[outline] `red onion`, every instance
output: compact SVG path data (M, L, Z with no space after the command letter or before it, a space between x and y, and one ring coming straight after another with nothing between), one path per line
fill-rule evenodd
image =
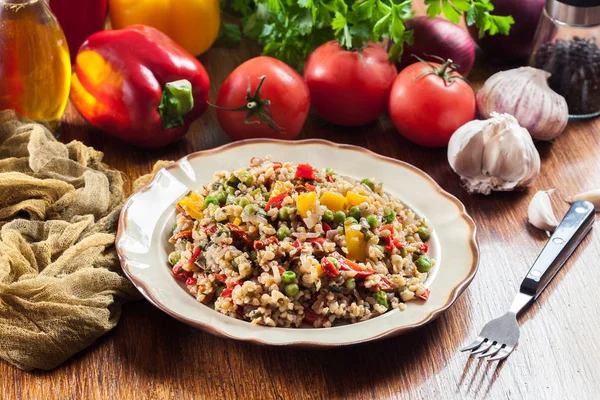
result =
M469 32L484 52L488 58L496 62L509 63L527 58L531 52L534 38L539 19L545 4L545 0L493 0L494 15L510 15L514 18L515 22L511 27L510 34L506 36L498 34L491 36L488 34L481 39L478 38L479 34L479 29L474 26L469 27Z
M411 55L413 54L429 61L440 62L425 55L433 55L452 60L456 64L460 66L457 70L461 75L466 76L471 72L475 58L475 49L474 42L466 31L459 26L447 20L440 18L430 18L426 16L421 16L406 20L405 25L407 30L412 29L414 32L414 45L406 46L401 60L398 66L400 70L413 63L419 61Z

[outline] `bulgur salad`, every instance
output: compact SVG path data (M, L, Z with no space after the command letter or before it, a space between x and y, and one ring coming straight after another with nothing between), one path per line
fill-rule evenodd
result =
M393 309L404 310L408 301L419 299L426 302L430 292L423 284L436 261L427 256L430 230L426 223L394 197L384 192L382 184L368 178L357 180L327 168L319 170L309 165L274 161L270 158L251 158L249 168L216 172L212 181L196 191L191 191L177 202L176 222L170 240L175 249L168 258L174 276L184 281L189 292L199 301L228 316L267 326L298 327L303 323L317 327L329 327L337 323L352 323L367 320Z

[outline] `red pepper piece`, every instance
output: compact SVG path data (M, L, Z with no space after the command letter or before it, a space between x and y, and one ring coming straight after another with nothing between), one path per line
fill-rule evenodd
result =
M274 166L273 164L273 170L276 171L282 167L282 163L280 162L273 162Z
M177 233L174 237L175 240L180 239L192 240L192 231L190 230L184 230L186 231L181 231Z
M321 245L323 245L326 239L324 238L310 238L312 239L307 239L307 242L312 243L317 243Z
M423 243L423 244L420 248L421 253L427 253L429 248L427 243Z
M394 289L394 285L393 284L390 280L383 276L382 275L381 280L377 285L377 287L379 290L386 291L391 291Z
M394 238L392 241L394 246L399 249L403 248L406 244L403 239L399 238Z
M304 315L303 322L312 326L314 326L314 323L318 320L319 320L323 318L321 315L317 314L311 309L307 307L304 307Z
M305 187L308 191L314 192L316 189L317 188L313 185L309 183L307 183L306 182Z
M229 283L225 286L233 288L234 287L240 285L242 285L244 281L243 280L239 280L231 283Z
M316 178L314 174L314 171L312 166L308 164L300 164L297 166L296 173L295 177L310 180L315 180Z
M226 226L230 231L234 239L242 241L245 245L249 246L253 246L253 242L249 235L241 228L231 223L227 223Z
M227 298L231 298L232 296L232 294L233 288L227 288L223 290L220 296L220 297Z
M186 279L190 277L194 274L190 271L185 271L182 266L174 266L172 270L173 275L177 278L183 280L188 280Z
M219 282L226 283L227 279L227 276L223 274L215 274L215 277Z
M418 296L417 297L425 301L427 301L429 297L430 293L430 290L427 288L423 294Z
M284 273L285 271L285 269L280 265L278 265L278 270L279 268L280 275Z
M390 231L390 232L392 236L395 232L394 226L391 224L381 225L380 231L382 231L386 230Z
M265 211L269 211L272 207L278 208L277 209L281 208L282 204L282 203L287 196L288 196L290 192L286 191L270 198L265 207Z
M401 225L403 222L403 217L399 215L398 216L397 214L396 219Z
M302 244L301 243L297 238L292 244L294 248L298 249L302 247Z
M82 116L98 129L135 145L150 148L161 147L178 139L186 133L190 124L200 116L207 108L209 77L202 64L165 34L154 28L142 25L132 25L122 29L97 32L86 39L78 51L72 76L71 100Z
M277 238L278 237L273 236L268 238L267 239L254 241L254 249L259 250L266 248L267 246L271 244L275 244L279 242Z
M392 253L395 248L392 238L392 237L389 236L384 238L383 239L385 243L384 249L391 253Z
M197 278L192 277L188 277L186 281L186 285L195 285L197 282Z
M334 182L334 180L333 176L332 176L328 174L326 174L325 178L327 182Z
M340 254L336 252L332 256L338 261L340 270L347 271L353 271L357 272L354 278L364 278L371 275L376 272L372 269L367 267L363 267L356 263L348 259Z
M336 266L328 257L323 257L321 261L321 266L323 270L326 274L332 278L338 277L339 273L338 269Z
M332 229L327 223L323 222L322 223L323 229L325 233L331 230Z
M207 235L210 236L212 236L217 230L218 229L216 224L210 224L212 225L207 225L202 227Z
M193 251L192 255L188 261L189 266L190 265L194 263L200 255L202 251L201 250L199 247L195 247Z

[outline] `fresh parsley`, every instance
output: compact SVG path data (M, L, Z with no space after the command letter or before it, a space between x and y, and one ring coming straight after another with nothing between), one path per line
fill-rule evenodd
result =
M241 32L247 37L258 40L263 49L263 54L280 59L301 70L309 54L318 46L330 40L336 39L346 50L360 50L365 48L369 41L389 40L392 45L389 50L389 61L398 60L402 55L404 45L413 43L412 31L407 31L404 22L413 16L412 0L232 0L230 7L242 16ZM425 0L428 15L432 18L440 15L457 24L463 14L468 26L474 25L478 27L480 36L500 34L507 35L514 20L509 16L499 16L491 14L494 8L490 0ZM239 26L237 33L234 25L227 25L221 35L230 41L239 41Z

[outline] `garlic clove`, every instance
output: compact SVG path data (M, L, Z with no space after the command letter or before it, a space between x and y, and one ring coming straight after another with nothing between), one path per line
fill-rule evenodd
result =
M548 191L538 191L531 200L528 207L528 219L529 223L538 228L545 231L553 232L557 226L558 222L551 205L550 199L550 195L553 191L552 189Z
M504 191L530 185L538 174L540 169L540 160L539 155L527 130L519 126L515 118L507 114L492 113L492 119L471 121L461 127L452 135L448 147L448 159L451 166L456 173L460 175L465 188L470 193L489 194L493 191Z
M591 202L594 206L596 211L600 211L600 188L595 190L589 191L581 193L570 198L568 200L569 203L574 203L572 202L583 200Z
M485 118L490 118L492 112L505 113L513 115L521 126L528 130L532 137L539 140L550 140L561 134L568 122L568 107L565 99L548 86L547 79L550 75L548 72L530 67L522 67L499 72L491 76L476 95L478 112Z

